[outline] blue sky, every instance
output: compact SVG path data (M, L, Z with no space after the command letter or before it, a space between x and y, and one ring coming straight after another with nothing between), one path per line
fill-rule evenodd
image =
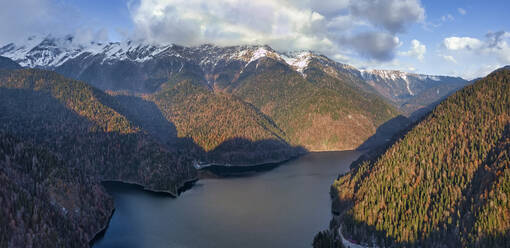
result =
M87 0L18 0L5 3L0 13L0 44L22 41L31 34L46 35L82 34L87 39L118 41L130 39L159 43L174 43L182 45L196 45L204 43L212 43L220 45L267 44L278 50L313 50L324 54L340 62L351 64L362 69L396 69L411 72L461 76L467 78L479 77L499 67L510 63L510 23L507 16L510 11L510 3L503 0L491 1L458 0L436 1L404 0L268 0L251 1L245 0Z

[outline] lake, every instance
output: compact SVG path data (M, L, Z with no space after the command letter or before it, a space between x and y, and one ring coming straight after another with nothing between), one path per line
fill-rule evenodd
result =
M106 183L106 188L114 197L116 209L105 235L94 244L94 248L119 247L209 247L310 247L316 233L327 228L331 217L329 191L330 186L339 173L348 171L350 163L362 154L357 151L311 153L283 164L271 170L245 177L210 179L199 180L191 189L183 193L177 199L144 191L135 186L117 183Z

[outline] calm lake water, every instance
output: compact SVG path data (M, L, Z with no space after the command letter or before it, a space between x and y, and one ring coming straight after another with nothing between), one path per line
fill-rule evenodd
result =
M116 209L104 237L94 244L94 248L119 247L209 247L310 247L315 234L319 231L327 228L331 217L330 208L329 187L339 173L348 171L349 165L362 153L355 151L311 153L300 158L283 164L275 169L247 177L198 180L193 188L185 192L175 199L147 192L125 184L107 184L107 190L114 196Z

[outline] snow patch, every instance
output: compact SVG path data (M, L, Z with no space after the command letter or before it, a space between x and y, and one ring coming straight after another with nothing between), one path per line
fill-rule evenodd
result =
M304 71L308 66L311 60L312 55L311 52L302 52L292 56L294 55L281 55L281 57L286 63L292 67L298 72L304 75Z
M257 60L268 55L268 50L264 49L266 48L261 47L254 51L252 56L248 63L249 65L252 62Z

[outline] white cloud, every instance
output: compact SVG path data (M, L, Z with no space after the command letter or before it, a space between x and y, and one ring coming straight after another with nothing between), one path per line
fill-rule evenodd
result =
M453 56L449 55L438 55L442 58L447 61L452 62L452 63L457 64L457 62L455 58Z
M443 43L446 48L451 51L455 51L473 54L479 56L489 56L497 59L501 63L510 63L510 33L503 31L497 32L489 32L486 36L486 40L482 41L478 39L469 37L450 37L444 39Z
M458 8L458 12L462 15L466 15L467 11L466 10L462 8Z
M405 52L401 52L400 54L404 56L410 56L415 57L419 60L422 61L426 52L426 46L418 41L419 40L412 40L411 42L411 46L410 50Z
M370 59L387 60L394 56L396 47L394 41L397 33L404 32L411 24L425 20L425 11L419 0L324 0L320 1L304 0L217 0L213 1L193 0L141 0L139 4L131 6L130 10L138 38L145 39L156 42L173 43L184 45L196 45L204 43L211 43L219 45L267 44L279 50L315 50L331 56L342 53L349 48ZM361 40L362 36L369 40Z
M474 50L480 48L483 44L481 41L475 38L467 37L450 37L444 39L443 43L447 49L452 50L461 50L466 49L470 50L472 49Z
M497 57L501 63L510 64L510 32L498 31L500 32L490 32L486 35L487 41L485 42L483 52L493 55Z

